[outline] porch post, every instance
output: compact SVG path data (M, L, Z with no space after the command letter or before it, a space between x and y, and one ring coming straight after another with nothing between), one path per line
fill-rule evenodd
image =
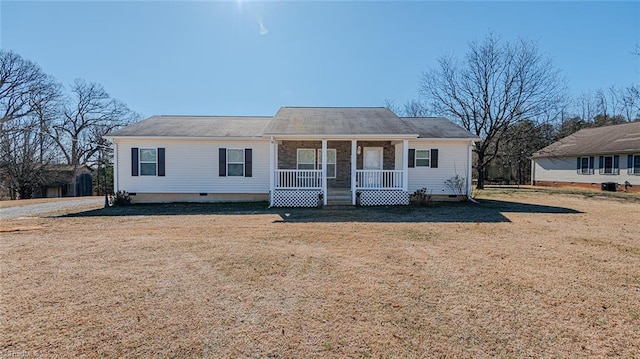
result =
M114 155L113 156L114 160L113 161L113 189L114 195L119 189L119 182L118 180L119 176L118 165L119 167L118 154L118 145L116 141L117 140L113 140Z
M351 187L352 205L356 205L356 176L357 148L357 140L351 140L351 162L350 160L351 166Z
M408 140L404 139L406 140L403 140L403 167L402 165L403 171L403 189L406 193L408 190L408 165L409 151L409 147Z
M474 141L470 141L470 144L468 148L468 152L467 173L467 198L471 198L472 186L472 149L474 145Z
M270 201L269 205L271 206L273 205L274 193L275 183L274 185L275 169L275 143L272 136L269 143L269 174L270 196Z
M323 204L327 206L327 196L328 198L327 189L327 140L323 138L322 143L322 182L323 200Z

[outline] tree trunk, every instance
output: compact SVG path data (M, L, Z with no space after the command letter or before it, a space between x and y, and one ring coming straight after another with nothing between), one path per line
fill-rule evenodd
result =
M476 162L476 169L478 172L478 184L476 185L476 189L484 189L484 180L486 168L487 165L484 160L484 151L477 151L476 153L478 156L478 162Z

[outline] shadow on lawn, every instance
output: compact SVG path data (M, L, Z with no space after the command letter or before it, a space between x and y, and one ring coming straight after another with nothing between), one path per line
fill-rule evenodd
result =
M211 215L215 214L224 215L275 214L281 218L274 222L285 223L332 222L480 222L487 223L510 222L502 213L535 213L558 214L576 214L581 212L568 208L493 200L480 200L478 204L474 204L466 202L449 202L435 203L428 207L399 206L379 207L340 207L336 208L328 207L323 209L309 208L268 208L267 202L249 203L226 203L222 204L188 203L156 204L142 204L123 207L112 207L65 215L64 217L121 216L138 216Z

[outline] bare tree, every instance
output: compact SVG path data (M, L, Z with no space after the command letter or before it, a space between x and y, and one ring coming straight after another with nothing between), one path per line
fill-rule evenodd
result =
M439 58L439 67L423 73L420 90L422 96L433 108L436 113L451 117L459 122L463 127L481 138L474 150L477 156L478 188L484 188L485 169L487 165L497 154L506 132L512 125L526 119L534 120L550 108L554 108L564 97L565 87L559 71L555 69L550 60L542 56L534 43L523 39L514 43L502 42L494 35L489 35L481 42L472 42L466 55L462 61L446 56Z
M404 105L400 106L395 104L393 100L386 99L384 102L386 107L388 108L397 115L403 117L425 117L429 116L429 112L427 108L418 100L414 99L407 101Z
M49 76L42 71L39 66L32 62L24 59L14 52L0 49L0 125L15 119L30 115L34 110L34 106L51 101L59 96L59 85Z
M39 186L44 181L45 167L52 157L50 142L47 129L60 99L60 87L55 80L46 74L34 63L25 59L10 51L0 50L0 170L1 184L11 197L30 198L33 189Z
M110 97L101 85L91 82L89 83L81 79L76 79L71 87L72 97L65 105L60 120L51 128L51 136L54 140L66 159L67 163L73 165L85 164L91 162L93 157L98 153L101 145L105 145L104 135L115 129L128 124L136 120L139 116L130 110L124 103Z

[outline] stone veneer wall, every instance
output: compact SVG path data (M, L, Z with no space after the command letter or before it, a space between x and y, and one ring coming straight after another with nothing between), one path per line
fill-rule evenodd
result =
M327 186L330 188L350 188L351 184L351 141L327 141L327 149L336 149L336 179L327 179ZM297 149L322 149L322 141L283 141L278 146L278 169L296 169L297 165ZM383 147L383 169L387 170L391 170L395 169L395 148L390 141L358 141L357 145L363 147ZM357 168L362 170L363 164L363 154L357 155Z

